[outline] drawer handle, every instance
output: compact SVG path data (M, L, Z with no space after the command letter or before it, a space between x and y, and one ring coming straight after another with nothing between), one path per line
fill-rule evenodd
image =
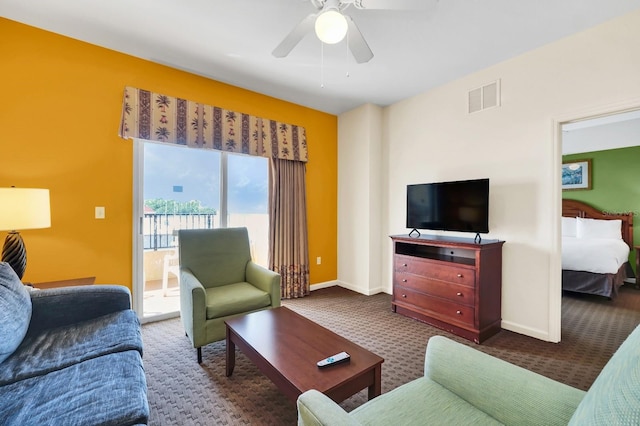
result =
M457 292L456 295L460 297L464 296L463 295L461 292Z
M456 313L458 315L462 315L462 312L459 310L457 310Z
M463 276L463 274L459 273L457 275L458 278L462 278Z
M404 279L401 281L406 283L407 281L407 279Z
M405 263L401 266L406 267L407 267L407 264Z
M402 297L405 298L407 297L406 294L402 294Z

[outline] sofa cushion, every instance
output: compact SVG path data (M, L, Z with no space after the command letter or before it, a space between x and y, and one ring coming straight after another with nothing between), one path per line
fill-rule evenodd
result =
M270 294L261 290L246 282L237 283L216 287L206 288L206 313L207 319L212 319L240 313L244 313L270 306L271 302Z
M131 350L135 350L142 354L142 341L139 321L134 311L130 310L124 310L67 326L49 329L35 334L29 333L17 350L7 359L0 370L0 386L9 383L49 373L66 367L79 362L106 354Z
M569 425L602 425L606 424L627 425L635 425L640 423L640 327L637 327L621 345L600 373L571 418Z
M8 263L0 262L0 337L0 364L9 357L18 347L26 335L30 322L32 310L31 299L28 291Z
M350 415L359 422L363 424L405 425L416 424L443 424L443 419L450 425L499 425L503 424L478 409L437 383L427 378L422 377L417 379L380 396L369 402L353 410Z
M127 287L120 285L91 285L64 287L55 288L31 292L32 316L28 334L41 332L46 329L71 325L115 312L130 309L130 292Z
M142 361L138 351L125 351L94 358L42 376L30 378L0 387L0 401L2 401L2 424L19 425L63 425L67 426L114 425L130 425L147 422L149 411L146 395L147 387Z
M486 413L493 418L507 425L566 425L585 395L584 391L571 387L489 355L470 347L441 336L434 336L429 339L425 360L425 376L436 382L473 406Z

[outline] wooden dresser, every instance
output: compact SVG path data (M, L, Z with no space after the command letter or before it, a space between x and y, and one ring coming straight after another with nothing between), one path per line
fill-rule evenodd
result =
M415 238L404 235L391 236L393 243L393 290L392 307L393 311L424 322L478 343L499 332L501 328L501 293L502 247L505 241L487 240L476 244L472 239L436 236L422 236Z

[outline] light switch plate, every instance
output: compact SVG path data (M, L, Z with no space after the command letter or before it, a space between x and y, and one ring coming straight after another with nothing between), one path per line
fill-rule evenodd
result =
M100 206L96 206L98 207L95 207L95 218L98 219L105 219L106 215L105 211L105 207Z

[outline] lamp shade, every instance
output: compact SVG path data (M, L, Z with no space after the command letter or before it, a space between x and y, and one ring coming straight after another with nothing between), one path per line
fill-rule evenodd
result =
M318 38L323 42L329 44L335 44L344 39L348 29L348 24L346 19L338 10L330 9L322 13L316 18L315 25L315 31Z
M17 230L46 228L51 227L49 189L27 188L12 188L0 188L0 230Z

